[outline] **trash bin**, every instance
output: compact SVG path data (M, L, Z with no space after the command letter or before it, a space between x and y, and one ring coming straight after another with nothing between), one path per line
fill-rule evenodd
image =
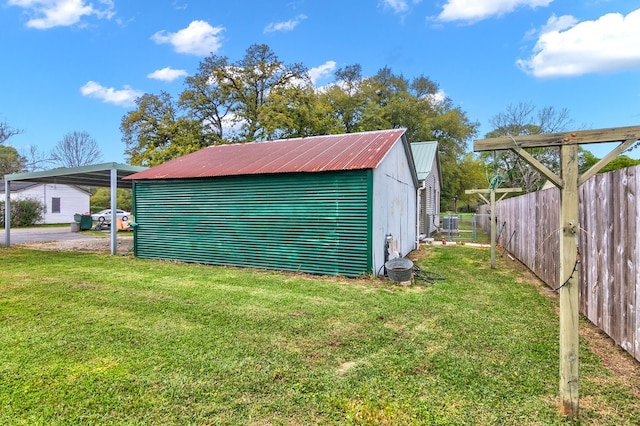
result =
M90 230L92 227L92 219L90 215L79 215L81 216L79 221L80 223L80 230Z

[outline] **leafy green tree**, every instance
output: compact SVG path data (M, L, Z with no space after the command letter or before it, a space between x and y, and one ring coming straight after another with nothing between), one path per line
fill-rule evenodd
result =
M620 155L617 157L602 168L598 173L603 173L629 167L640 165L640 160L633 159L626 155Z
M364 79L360 64L349 65L335 71L335 83L319 89L313 88L307 69L299 64L285 65L267 45L251 45L241 60L233 62L226 57L213 55L201 61L197 73L185 80L186 88L176 102L165 92L159 95L147 94L137 100L137 108L122 118L121 128L130 164L152 166L212 144L344 133L406 127L409 141L439 141L444 184L442 194L450 199L465 193L460 183L465 173L459 165L471 165L464 157L468 140L477 133L478 124L469 120L464 112L441 92L437 84L423 76L410 80L385 67L373 76Z
M455 182L453 186L459 189L454 196L456 196L458 201L459 210L465 210L472 213L480 203L481 205L481 200L479 196L475 194L466 194L464 190L471 189L482 189L487 188L488 183L486 177L484 161L478 156L473 153L467 153L461 158L455 173L451 174Z
M578 146L578 157L579 173L583 173L585 172L599 161L600 159L596 157L593 153L585 149L581 146Z
M16 149L10 146L0 145L0 177L9 174L16 173L24 171L26 164L27 160L24 156L20 155Z
M336 71L336 83L321 94L321 100L333 114L333 121L338 124L340 133L376 130L402 127L407 129L407 137L411 142L438 140L443 175L442 200L443 206L455 197L461 198L466 188L461 188L459 176L465 173L459 167L467 149L467 141L477 133L478 124L469 120L464 112L453 104L450 98L442 96L438 85L423 75L410 81L401 75L396 75L388 68L382 68L374 77L362 78L359 65L353 65Z
M177 102L165 91L159 95L145 94L136 101L137 108L124 116L121 122L121 129L126 147L125 152L131 165L153 166L207 146L222 143L261 140L273 137L303 136L322 133L328 129L327 121L318 106L306 68L299 64L284 65L267 45L251 45L240 61L232 62L226 57L213 55L206 58L199 64L198 74L185 79L186 88L181 94Z
M459 184L461 180L457 177L468 172L460 166L466 164L462 161L466 151L467 141L477 133L477 123L471 122L460 108L453 106L450 100L446 99L438 111L428 122L430 131L424 140L437 140L439 144L440 155L442 167L442 203L450 202L455 196L459 199L464 196L464 189L470 189Z
M214 143L209 133L203 131L204 122L186 117L168 92L161 92L161 95L145 94L136 100L137 109L129 112L123 117L120 127L126 147L125 151L129 164L144 166L154 166L210 145Z
M90 199L91 211L94 212L110 208L111 204L111 193L109 188L103 187L98 187ZM132 194L131 189L119 188L117 189L116 198L117 208L132 212Z
M267 112L271 105L281 106L281 102L274 101L270 96L285 93L293 94L306 93L305 89L311 88L311 82L306 68L300 64L287 65L281 62L275 53L266 44L254 44L248 48L243 59L232 63L228 58L215 55L205 58L200 65L198 74L186 81L190 89L183 95L183 100L200 118L205 117L216 129L219 136L223 136L223 119L225 118L230 122L228 128L235 129L234 134L229 135L229 139L242 142L267 139L268 135L265 118L275 115ZM300 91L291 91L295 88Z
M212 72L214 57L209 57L199 64L199 71L194 76L190 76L185 79L186 90L184 90L180 96L179 105L186 110L189 117L198 122L203 123L202 130L204 134L210 135L211 143L220 143L224 140L225 134L225 120L231 115L231 100L227 93L221 85L213 84L211 74Z
M633 159L626 155L619 155L618 157L611 161L601 169L600 169L598 173L603 173L625 168L632 167L640 164L640 160ZM589 151L579 146L578 162L579 164L579 173L584 173L592 166L601 160Z
M332 116L337 127L336 133L351 133L361 131L360 124L365 106L365 100L361 89L363 82L362 70L360 64L354 64L336 70L334 74L335 80L335 84L329 86L321 95L321 102L329 106L327 109Z
M276 88L269 94L269 98L263 109L260 119L264 126L264 134L267 139L275 139L301 137L326 134L336 133L336 126L326 105L321 104L313 88L293 86Z

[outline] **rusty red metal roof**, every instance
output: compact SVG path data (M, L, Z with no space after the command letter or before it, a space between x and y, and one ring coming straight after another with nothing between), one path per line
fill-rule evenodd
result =
M300 172L317 172L342 170L375 169L396 142L402 138L405 129L388 130L276 140L271 141L211 146L132 175L126 178L133 180L195 178Z

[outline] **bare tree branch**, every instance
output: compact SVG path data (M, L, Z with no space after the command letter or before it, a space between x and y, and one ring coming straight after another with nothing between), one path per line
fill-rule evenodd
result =
M6 122L0 122L0 144L2 144L11 137L16 135L19 134L23 133L23 130L15 128L11 126L5 121Z
M40 170L45 170L52 161L52 159L44 153L40 151L37 146L33 145L29 145L27 149L21 149L21 156L25 158L25 165L24 167L27 172L34 172Z
M101 159L102 155L101 151L95 139L86 132L79 132L75 131L65 135L63 139L59 141L51 152L51 160L59 165L63 167L79 167L92 164Z
M492 117L489 121L494 130L488 133L487 137L515 136L554 133L566 130L572 122L569 111L565 108L559 109L549 106L537 110L533 104L527 103L520 103L513 105L508 105L504 112L499 113ZM512 186L522 187L527 193L540 189L544 184L544 180L537 171L527 164L518 161L516 154L505 151L493 156L493 165L494 173L505 175ZM550 169L557 170L559 162L559 150L552 148L547 149L533 149L528 152Z

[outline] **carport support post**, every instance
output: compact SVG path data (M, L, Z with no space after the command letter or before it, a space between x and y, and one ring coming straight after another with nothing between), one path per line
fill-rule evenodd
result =
M111 254L114 255L117 253L117 211L116 213L117 205L117 170L112 168L110 171L111 208L111 224L110 228L111 244Z
M8 248L10 247L10 225L11 221L10 206L10 181L5 179L5 247Z

